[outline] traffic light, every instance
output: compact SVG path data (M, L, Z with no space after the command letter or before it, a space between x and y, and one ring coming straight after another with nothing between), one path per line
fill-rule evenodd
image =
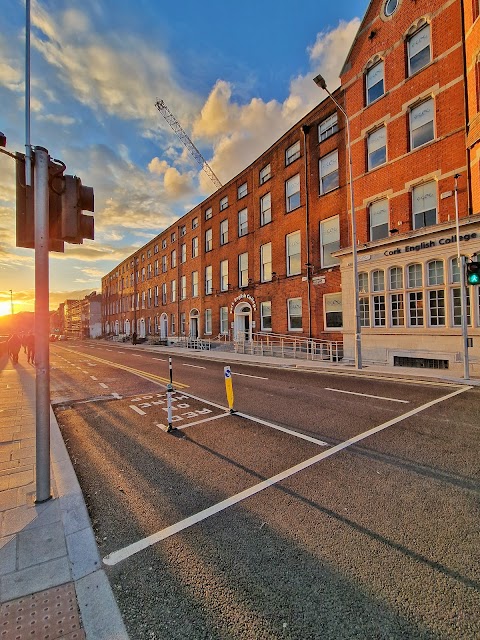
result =
M83 186L79 177L68 175L63 175L66 167L61 161L49 159L48 173L49 199L49 251L64 252L64 241L80 245L85 238L94 240L94 216L83 215L82 210L94 211L94 193L92 187ZM25 155L16 152L16 247L35 248L34 191L34 177L35 171L32 172L32 186L25 186Z
M64 178L63 192L61 198L61 239L70 243L78 244L82 244L84 239L94 239L94 220L93 216L83 215L82 210L94 212L94 193L93 188L82 185L81 179L75 176L67 175Z
M34 192L34 172L32 172L32 186L25 186L25 155L17 152L16 157L16 247L35 248ZM56 222L59 218L61 202L58 188L65 165L57 165L49 159L49 251L64 252L64 244L59 235L55 230Z
M467 273L467 284L472 285L480 285L480 262L472 262L467 263L466 267Z

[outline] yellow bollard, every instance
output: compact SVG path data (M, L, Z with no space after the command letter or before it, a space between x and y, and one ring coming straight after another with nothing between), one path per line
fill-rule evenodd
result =
M230 413L234 413L233 404L234 406L234 397L232 381L232 376L230 367L226 366L224 369L225 382L227 399L230 411Z

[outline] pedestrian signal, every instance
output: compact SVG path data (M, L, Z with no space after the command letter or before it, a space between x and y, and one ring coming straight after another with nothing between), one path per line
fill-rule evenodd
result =
M470 285L480 285L480 262L470 262L466 264L467 272L467 283Z

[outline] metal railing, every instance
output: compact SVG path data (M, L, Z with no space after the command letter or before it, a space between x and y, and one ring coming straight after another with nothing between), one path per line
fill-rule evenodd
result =
M274 356L286 358L294 358L310 360L323 360L333 362L337 362L343 360L343 342L319 339L312 339L288 335L265 333L253 333L250 340L247 332L238 339L234 341L234 348L236 353L267 356Z

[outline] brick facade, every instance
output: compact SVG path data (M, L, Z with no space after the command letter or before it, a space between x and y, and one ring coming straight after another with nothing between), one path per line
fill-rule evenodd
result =
M421 343L424 351L434 350L427 337L449 335L448 360L457 363L458 307L454 243L446 242L454 233L457 212L462 229L461 251L470 254L480 251L480 180L480 123L479 114L480 58L479 0L437 2L432 0L372 0L344 65L339 89L333 95L347 112L350 125L358 260L359 269L372 287L372 277L385 279L378 296L371 297L367 316L364 299L362 338L372 359L388 361L400 343L403 353ZM331 339L344 339L346 356L353 356L355 290L353 285L350 197L345 119L329 97L319 91L322 102L240 174L102 278L105 332L130 333L136 319L138 334L152 333L182 336L180 319L184 313L186 335L215 337L228 330L231 336L262 329L261 304L271 302L271 332ZM422 284L412 294L406 284L412 273L409 246L414 246L421 257ZM471 295L471 334L479 334L480 308L477 289ZM261 247L271 242L271 267L266 266L267 277L262 278ZM287 237L294 248L298 233L300 237L301 256L290 255L293 274L288 272ZM270 193L272 220L262 225L261 199ZM240 283L239 255L248 253L248 276ZM287 186L299 178L300 198L293 194L289 211ZM228 260L228 291L222 291L220 264ZM402 281L401 294L391 288L392 268ZM239 212L248 210L248 226L239 234ZM192 272L198 272L198 294L192 296ZM159 275L149 274L148 265L159 259ZM212 292L206 293L206 268L211 269ZM186 277L187 299L180 300L182 275ZM198 237L199 255L192 258L192 238ZM158 306L149 291L158 285L160 292ZM171 281L176 280L177 300L171 301ZM162 284L167 283L167 303L161 301ZM182 243L186 243L186 263L180 261ZM222 244L221 235L228 223L228 242ZM206 233L211 233L212 250L206 250ZM177 265L171 268L171 250L176 250ZM167 256L168 270L162 274L162 256ZM131 299L139 295L138 309L132 310ZM435 268L437 281L433 289L429 284ZM297 314L302 314L289 322L288 309ZM262 170L269 165L268 178L262 180ZM226 196L229 205L221 211L221 203ZM204 216L211 207L211 217Z

